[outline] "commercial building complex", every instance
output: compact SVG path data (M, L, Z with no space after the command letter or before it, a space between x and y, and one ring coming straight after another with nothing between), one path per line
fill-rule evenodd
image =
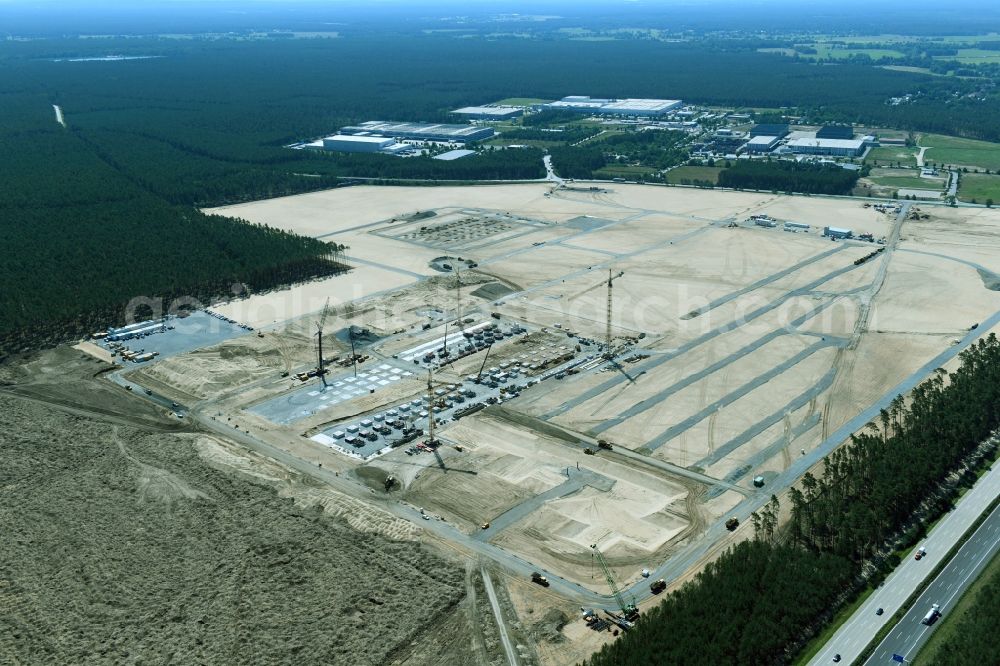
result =
M523 115L523 108L510 106L473 106L456 109L450 113L471 119L486 120L503 120L512 119Z
M487 139L495 135L493 128L470 125L452 124L436 124L401 122L369 121L356 126L348 126L340 129L341 135L389 138L462 143Z
M743 147L746 152L751 153L764 153L772 151L778 144L781 139L779 136L773 136L762 135L752 137Z
M681 107L683 102L679 100L653 99L642 99L630 98L626 99L594 98L587 96L568 96L558 101L539 105L534 108L542 110L565 110L603 115L644 116L661 116Z
M791 152L798 154L821 155L852 157L860 156L864 151L867 143L865 139L832 139L810 138L791 139L787 144Z

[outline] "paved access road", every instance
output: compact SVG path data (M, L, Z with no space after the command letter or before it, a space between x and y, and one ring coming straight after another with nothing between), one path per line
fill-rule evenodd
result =
M925 579L942 561L953 546L1000 493L1000 464L982 477L973 488L962 497L951 512L939 521L921 544L927 549L927 554L919 561L910 557L905 560L834 635L817 655L810 661L810 665L830 664L835 654L840 654L845 665L853 662ZM975 579L968 569L968 557L990 547L983 540L983 535L991 535L995 551L1000 523L1000 513L994 512L991 517L965 546L917 602L868 663L890 664L893 651L906 655L916 651L907 649L906 643L930 630L919 622L933 603L940 603L946 613L948 598L955 591L957 582L968 576L967 583ZM876 610L881 607L885 610L883 616L876 616ZM944 592L938 587L943 580Z
M923 625L922 620L933 604L939 604L941 613L945 615L953 608L963 592L971 585L1000 549L1000 508L996 508L962 547L941 573L931 583L908 612L877 648L866 664L893 664L893 654L902 655L909 663L930 637L934 626Z

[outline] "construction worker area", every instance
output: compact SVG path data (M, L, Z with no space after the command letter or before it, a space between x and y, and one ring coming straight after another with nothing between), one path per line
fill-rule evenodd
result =
M941 249L942 238L997 233L979 211L923 206L919 233L909 229L911 203L880 211L851 200L607 184L539 184L420 188L359 186L209 210L346 245L347 274L212 306L228 325L225 339L123 365L115 380L143 388L148 398L174 404L178 415L230 433L249 448L323 470L432 534L575 603L595 629L622 630L644 605L747 528L749 512L788 487L807 465L820 461L831 434L994 313L997 293L984 285L998 260L966 243ZM766 219L816 229L834 226L885 240L885 251L873 253L872 243L847 237L833 243L818 233L777 234L752 220ZM137 351L180 334L160 327L151 338L128 342Z

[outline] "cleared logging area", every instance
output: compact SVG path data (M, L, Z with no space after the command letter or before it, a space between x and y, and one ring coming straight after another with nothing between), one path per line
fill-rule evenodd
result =
M417 544L359 532L313 508L301 508L262 485L213 469L198 457L194 435L160 432L70 415L40 403L0 394L0 604L0 663L326 663L387 664L408 651L423 626L448 617L465 594L462 572Z

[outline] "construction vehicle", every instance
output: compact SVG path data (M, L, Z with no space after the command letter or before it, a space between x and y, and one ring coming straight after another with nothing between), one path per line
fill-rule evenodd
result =
M550 583L546 577L537 572L532 572L531 579L533 583L540 585L544 587L549 587Z
M659 594L666 589L666 583L664 579L660 579L655 581L650 584L650 589L653 594Z
M613 445L608 441L603 439L599 439L597 443L599 448L607 450L613 450Z
M324 329L323 329L329 310L329 297L325 304L319 320L317 324L317 330L318 346L317 350L318 356L318 361L316 371L310 376L319 376L325 389L327 385L325 376L327 373L325 366L325 360L323 356L323 349L322 345Z
M738 527L740 523L737 518L734 517L727 520L725 524L727 530L731 531L735 531Z
M621 592L618 587L603 555L595 543L591 547L605 575L607 582L622 613L622 617L629 623L633 622L639 617L639 612L633 598L631 602L626 604Z

